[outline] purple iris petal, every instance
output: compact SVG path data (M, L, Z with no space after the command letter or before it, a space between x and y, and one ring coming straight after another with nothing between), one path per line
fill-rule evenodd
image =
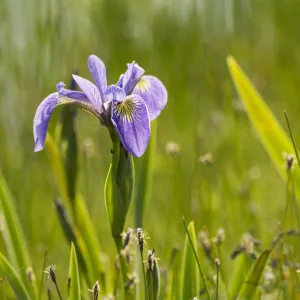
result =
M105 95L107 102L110 102L114 100L118 102L121 102L126 96L126 95L125 91L121 88L115 85L112 85L108 86L105 92Z
M97 110L101 113L102 107L101 109L102 103L101 96L97 88L93 83L86 79L79 76L72 74L74 75L72 75L77 84L87 97L90 101L96 110Z
M103 102L105 101L105 98L104 93L107 86L106 71L105 65L104 64L98 57L94 55L90 55L88 59L88 67L95 81L97 87L99 91Z
M133 62L129 64L127 64L127 66L128 68L124 75L120 77L120 78L117 84L118 85L125 90L126 94L128 95L132 90L138 81L139 79L144 73L145 72L137 63Z
M143 155L147 147L150 135L150 123L148 115L148 111L145 103L142 98L137 95L131 95L124 98L122 102L112 101L111 112L111 119L113 124L119 135L123 145L128 152L137 157Z
M64 89L65 84L63 82L59 82L56 86L57 91L58 91L60 96L62 96L76 100L85 102L90 104L93 105L86 96L83 92L80 92L72 90Z
M134 88L132 93L140 96L145 102L147 106L150 120L154 120L160 113L165 106L167 102L167 93L166 89L162 83L159 79L153 76L147 75L143 75Z
M51 94L42 101L38 107L34 118L34 122L33 129L35 145L34 150L35 152L39 151L43 149L47 132L50 117L53 111L60 103L59 93L57 92Z

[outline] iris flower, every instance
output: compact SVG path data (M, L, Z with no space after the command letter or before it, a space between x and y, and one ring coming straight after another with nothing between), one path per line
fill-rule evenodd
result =
M34 150L39 151L43 149L51 115L54 109L58 106L64 104L72 104L89 112L96 116L101 122L105 126L116 130L125 149L133 155L138 157L144 154L147 147L150 136L150 121L154 120L160 113L167 103L167 92L163 84L158 78L148 75L144 75L144 71L137 63L133 62L127 65L127 69L116 84L107 86L106 71L104 63L95 55L91 55L88 59L88 68L95 82L95 84L88 80L76 75L72 76L82 92L64 89L64 83L60 82L56 85L57 92L51 94L42 101L36 111L33 128L35 144Z

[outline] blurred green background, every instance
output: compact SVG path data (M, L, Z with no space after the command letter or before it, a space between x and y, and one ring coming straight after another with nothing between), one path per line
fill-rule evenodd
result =
M34 153L32 127L35 111L41 100L54 91L57 81L70 82L72 72L78 68L80 76L90 78L87 67L87 56L94 53L106 63L108 83L115 83L126 68L126 63L134 60L149 73L161 79L169 93L168 103L158 120L157 147L154 162L152 195L146 210L144 229L150 234L149 247L154 247L162 265L168 260L172 246L183 243L184 231L181 221L181 213L189 220L194 219L198 230L205 226L213 236L220 227L225 229L226 235L224 264L230 264L230 256L244 232L250 232L267 247L278 230L285 202L285 186L255 134L232 85L226 66L226 56L232 54L244 69L285 129L283 110L287 110L295 131L296 140L300 141L298 126L300 79L300 52L299 1L263 0L157 0L149 1L127 0L40 0L1 0L0 8L0 166L12 191L34 263L41 268L45 248L49 247L49 263L56 263L58 270L67 270L69 247L62 234L52 201L59 195L46 152ZM103 250L114 260L115 250L104 205L103 188L110 160L110 140L106 129L100 127L97 120L80 110L76 125L79 134L80 166L78 189L86 199ZM165 149L170 140L180 145L180 155L173 156ZM208 152L212 153L213 165L202 165L198 158ZM60 107L53 115L49 129L52 133L61 112ZM132 204L127 221L128 226L134 227Z

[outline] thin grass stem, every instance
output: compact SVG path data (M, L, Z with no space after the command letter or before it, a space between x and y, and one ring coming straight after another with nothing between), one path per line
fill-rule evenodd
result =
M144 263L143 258L143 252L140 250L141 263L142 267L143 276L144 284L145 292L144 290L145 298L147 300L148 300L148 288L147 284L146 275Z
M288 116L285 110L284 112L285 118L287 123L290 135L293 145L297 160L299 168L300 168L300 160L298 152L295 141L291 126L289 120Z
M182 216L182 220L187 234L193 251L195 257L199 270L204 286L204 288L209 300L211 300L212 299L210 294L208 288L204 273L199 260L192 240L188 229L187 224L185 220L184 216Z
M43 264L42 271L41 281L40 283L38 300L40 300L41 299L42 291L44 280L45 273L44 271L46 267L47 262L48 250L47 248L45 251Z

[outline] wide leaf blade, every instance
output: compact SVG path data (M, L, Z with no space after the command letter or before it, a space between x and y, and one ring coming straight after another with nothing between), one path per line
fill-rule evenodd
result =
M255 263L249 272L244 282L238 297L239 300L254 299L255 294L265 267L267 263L271 250L267 249L265 249L257 259Z
M228 68L238 94L246 110L250 120L266 150L282 177L286 179L287 174L282 156L283 152L294 153L294 149L292 144L287 135L269 108L255 88L246 75L232 56L227 57ZM295 170L294 175L300 183L300 174L298 170ZM295 186L299 195L300 190L299 185Z
M7 278L8 281L15 295L17 300L28 300L32 299L29 295L27 291L17 273L8 261L3 255L4 254L0 253L0 274ZM8 275L10 276L5 276Z

